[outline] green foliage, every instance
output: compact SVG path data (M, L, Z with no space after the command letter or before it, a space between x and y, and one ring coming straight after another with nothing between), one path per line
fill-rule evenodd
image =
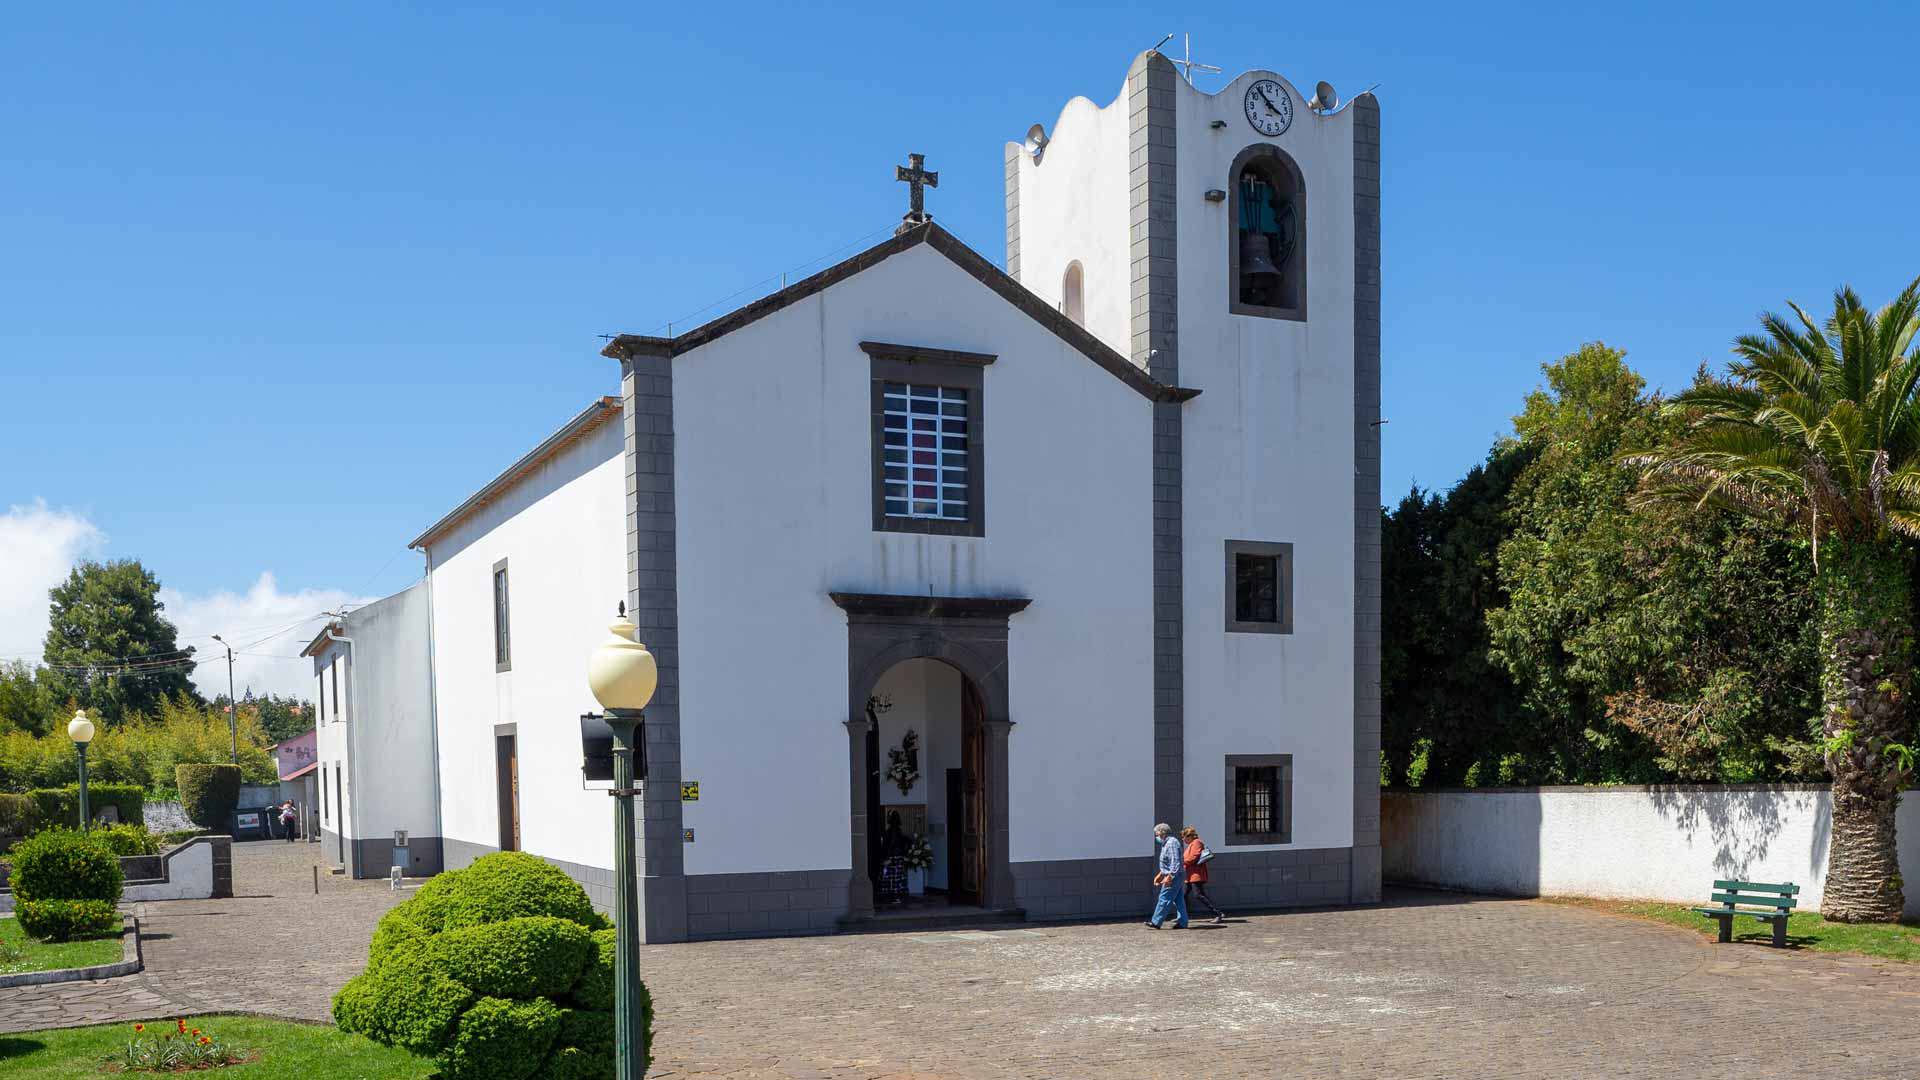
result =
M177 784L184 813L191 822L212 829L226 828L236 806L243 777L240 767L229 764L183 764L176 767Z
M484 996L462 1016L456 1036L440 1063L447 1080L525 1080L536 1073L553 1044L560 1028L561 1009L547 999L513 1000Z
M227 763L231 756L231 737L227 718L185 697L166 700L155 713L131 715L115 726L101 726L87 752L90 789L101 783L134 784L156 797L172 797L179 763ZM15 791L66 786L77 781L77 755L62 726L45 736L0 729L0 790ZM277 778L277 767L257 718L243 710L239 718L239 761L247 783L273 783Z
M594 951L571 993L570 1001L584 1010L608 1011L614 1008L616 996L616 971L617 945L616 930L610 928L592 932Z
M14 838L23 837L33 831L37 816L36 805L33 799L25 794L0 793L0 838Z
M58 686L109 727L133 713L155 710L168 697L181 696L198 701L185 663L165 667L165 661L188 658L177 644L175 628L162 614L158 580L136 560L119 560L105 563L86 561L73 569L66 581L49 590L49 626L44 645L45 664L57 671ZM84 675L89 667L99 673L90 679Z
M52 828L74 828L79 826L79 793L78 784L56 789L38 789L25 793L31 805L29 832ZM116 806L121 822L144 822L144 794L138 786L107 783L96 784L90 781L88 787L88 811L96 821L106 806Z
M546 862L518 852L486 855L467 868L438 875L382 919L373 936L367 969L336 994L332 1012L340 1028L437 1060L448 1080L476 1077L556 1077L566 1080L608 1076L612 1067L615 936L577 883ZM650 1040L650 1002L643 1000L644 1038Z
M500 852L481 859L462 871L457 886L448 891L443 929L450 930L510 919L547 915L590 926L595 915L583 890L560 869L534 856L520 852Z
M10 856L11 870L10 885L18 900L91 900L105 902L110 908L122 898L123 878L117 856L104 844L77 830L51 829L39 833L16 845Z
M551 996L564 993L575 983L595 949L590 930L578 923L549 916L535 916L447 931L431 939L435 963L449 975L483 995L500 997Z
M22 930L29 936L51 942L65 942L103 935L113 931L117 921L115 905L107 901L76 899L54 899L32 900L22 899L17 902L15 915Z
M19 660L0 664L0 733L19 731L31 736L42 736L59 730L64 735L64 721L73 715L52 671Z
M119 857L147 856L160 854L160 838L149 831L144 824L120 824L122 825L95 827L90 833L96 841L104 844Z

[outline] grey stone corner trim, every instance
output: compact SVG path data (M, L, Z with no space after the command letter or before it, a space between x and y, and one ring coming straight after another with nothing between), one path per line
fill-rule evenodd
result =
M685 941L687 932L682 839L680 691L678 672L677 573L674 468L673 368L667 350L638 348L622 358L622 387L627 548L627 600L629 614L656 661L659 684L646 713L644 733L648 772L639 810L636 859L645 941Z
M1005 152L1006 273L1019 281L1021 273L1019 185L1021 149L1018 144L1008 143Z
M1354 263L1354 509L1355 513L1354 650L1354 840L1352 902L1374 902L1380 898L1380 813L1379 758L1381 734L1380 670L1381 654L1381 508L1380 504L1381 296L1381 214L1379 105L1376 98L1364 94L1353 103Z
M1131 359L1161 384L1178 385L1176 226L1177 222L1175 97L1179 76L1166 57L1150 50L1135 59L1127 78L1130 138ZM1152 419L1154 666L1154 815L1158 821L1183 821L1184 729L1182 575L1183 496L1181 486L1182 412L1175 404L1155 403Z
M861 341L858 346L869 356L875 359L893 360L908 363L923 363L970 366L984 366L992 364L998 359L997 355L924 346L871 341Z

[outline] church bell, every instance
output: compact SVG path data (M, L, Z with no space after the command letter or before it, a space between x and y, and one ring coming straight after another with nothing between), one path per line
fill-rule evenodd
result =
M1245 275L1268 275L1274 278L1280 277L1280 270L1272 261L1270 245L1267 234L1251 230L1241 232L1240 274Z

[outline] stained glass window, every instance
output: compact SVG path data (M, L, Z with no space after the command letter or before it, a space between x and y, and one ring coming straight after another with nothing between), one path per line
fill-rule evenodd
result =
M887 516L962 521L968 518L967 487L969 463L969 392L964 389L893 382L883 383L883 485L884 511Z

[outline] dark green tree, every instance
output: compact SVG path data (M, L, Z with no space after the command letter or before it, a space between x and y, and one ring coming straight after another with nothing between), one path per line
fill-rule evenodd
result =
M188 654L178 647L175 626L164 617L157 579L135 559L103 563L87 561L74 568L66 581L50 589L50 624L45 640L45 663L56 671L61 687L92 714L111 725L132 712L154 712L167 696L182 695L201 701L189 679Z
M16 661L0 665L0 733L12 730L21 730L37 736L53 731L58 723L66 718L64 710L65 703L51 673L46 669Z
M1726 379L1706 379L1675 398L1668 410L1681 427L1672 437L1627 459L1645 471L1644 502L1730 511L1791 532L1808 543L1819 629L1822 748L1832 779L1832 822L1823 915L1840 921L1894 921L1905 906L1894 820L1900 794L1914 771L1913 720L1906 701L1912 675L1913 553L1909 540L1920 535L1920 352L1920 280L1880 311L1870 312L1850 288L1836 293L1831 316L1820 322L1793 304L1794 318L1765 314L1762 333L1738 337Z

